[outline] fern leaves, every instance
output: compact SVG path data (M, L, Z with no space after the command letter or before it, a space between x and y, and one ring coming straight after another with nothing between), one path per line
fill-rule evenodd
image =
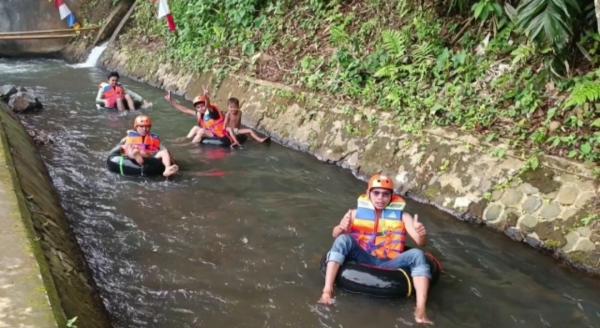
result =
M600 82L592 81L585 81L575 85L571 93L569 98L565 104L565 107L578 106L583 105L587 103L600 102Z
M403 34L398 31L392 30L387 30L382 32L382 40L384 48L392 58L397 59L402 57L406 53L406 49L407 37Z

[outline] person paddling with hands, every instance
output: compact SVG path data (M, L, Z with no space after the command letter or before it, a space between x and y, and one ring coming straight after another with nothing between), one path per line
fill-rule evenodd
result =
M431 270L423 251L416 248L406 250L406 235L410 236L419 247L425 246L427 239L427 232L425 227L418 219L418 215L413 216L403 211L405 204L404 199L393 193L394 187L392 180L386 176L378 174L370 178L368 185L367 194L359 196L356 209L350 209L333 229L332 236L336 239L327 255L327 263L324 288L318 303L329 305L334 304L334 283L341 265L346 261L353 261L386 269L396 269L401 268L409 270L412 277L416 295L416 308L414 314L415 321L420 324L433 324L426 314L426 305L431 276Z
M192 143L200 143L202 139L207 137L222 138L226 138L227 136L224 124L224 116L218 108L210 103L210 99L208 95L208 89L204 88L203 96L198 96L193 99L194 110L188 108L174 101L171 96L171 92L167 93L164 98L170 105L179 111L186 114L191 115L196 117L197 125L191 128L186 137L188 139L192 139Z

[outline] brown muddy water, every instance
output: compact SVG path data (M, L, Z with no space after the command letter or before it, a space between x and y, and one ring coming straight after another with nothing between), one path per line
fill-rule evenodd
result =
M10 83L32 88L38 92L45 107L43 113L23 116L27 125L49 133L55 142L40 149L77 237L116 327L411 327L414 299L384 300L338 291L334 308L316 305L323 283L318 267L320 258L332 244L331 229L366 186L347 171L320 162L310 156L272 144L267 146L249 142L243 150L200 147L173 143L174 139L185 134L194 123L192 119L168 107L162 99L163 91L126 79L122 82L155 104L152 108L144 111L154 119L153 132L158 133L182 167L182 173L171 182L160 178L128 178L109 172L104 165L108 150L114 146L130 126L135 114L123 116L95 109L94 101L98 83L105 79L106 72L95 68L73 68L58 60L34 60L20 61L0 59L0 84ZM600 327L600 282L556 263L550 258L487 229L461 222L442 212L410 201L408 212L417 213L428 229L430 243L427 248L439 257L447 270L430 292L428 311L438 327ZM224 99L216 99L217 104L224 107Z

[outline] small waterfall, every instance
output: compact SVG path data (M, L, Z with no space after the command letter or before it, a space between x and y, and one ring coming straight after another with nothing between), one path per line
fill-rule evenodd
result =
M73 65L71 65L71 67L78 68L84 68L95 67L100 57L107 47L108 43L109 42L107 42L103 44L92 49L92 50L85 62Z

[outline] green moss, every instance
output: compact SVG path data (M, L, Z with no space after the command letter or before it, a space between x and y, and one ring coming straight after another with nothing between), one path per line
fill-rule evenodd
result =
M441 186L439 182L435 182L437 183L427 186L423 193L428 199L436 199L441 193Z
M537 188L543 193L550 193L559 190L560 186L560 182L554 181L554 174L552 170L544 168L541 168L536 170L529 170L521 174L520 177L522 181L530 183L533 186Z
M552 250L556 250L559 249L565 245L565 243L566 242L552 239L549 239L544 241L544 246L548 249Z

